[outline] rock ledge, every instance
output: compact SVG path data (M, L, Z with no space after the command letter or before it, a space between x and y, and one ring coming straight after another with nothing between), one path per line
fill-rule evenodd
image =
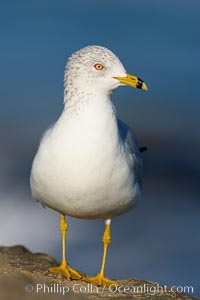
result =
M185 294L171 291L169 287L165 287L161 286L157 283L133 278L119 281L121 285L118 292L115 287L111 290L100 287L80 281L71 281L58 274L53 274L48 272L48 268L58 265L58 263L54 258L42 253L32 253L23 246L14 246L12 247L0 247L0 291L1 299L16 300L16 299L25 300L31 299L36 300L52 300L54 299L59 300L67 298L68 299L134 299L142 299L146 300L153 299L159 299L163 300L178 299L182 300L199 299Z

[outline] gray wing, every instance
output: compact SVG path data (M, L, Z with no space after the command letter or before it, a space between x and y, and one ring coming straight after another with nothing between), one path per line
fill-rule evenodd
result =
M133 165L134 173L136 177L137 182L141 185L143 171L142 170L142 158L140 152L140 151L136 137L134 133L130 127L122 121L119 119L117 119L118 127L120 134L121 137L124 142L125 146L128 148L129 152L130 153L133 160Z

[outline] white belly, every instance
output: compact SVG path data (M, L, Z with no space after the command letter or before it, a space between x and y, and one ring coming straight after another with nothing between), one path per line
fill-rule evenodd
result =
M140 186L135 180L131 164L128 160L124 148L117 139L110 140L110 136L105 134L99 137L87 136L79 133L79 139L74 138L77 132L73 131L73 136L70 131L62 133L55 130L43 139L33 164L31 176L31 186L33 197L49 207L61 213L79 218L109 218L115 215L118 215L130 209L134 204L140 193Z

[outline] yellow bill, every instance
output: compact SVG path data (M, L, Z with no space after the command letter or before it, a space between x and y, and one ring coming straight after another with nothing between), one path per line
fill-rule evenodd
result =
M147 92L148 88L145 82L138 77L134 75L129 74L128 73L126 77L113 77L116 79L120 81L120 83L136 88L146 90Z

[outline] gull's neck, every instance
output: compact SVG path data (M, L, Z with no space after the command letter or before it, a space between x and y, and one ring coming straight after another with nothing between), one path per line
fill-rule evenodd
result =
M75 91L72 93L65 93L64 100L65 107L62 114L62 118L63 118L68 122L76 124L82 128L83 130L86 129L94 134L113 134L113 138L118 136L117 124L117 120L114 106L111 102L109 94L91 91L91 92L87 91L87 92L80 90Z
M101 105L113 108L113 105L110 98L110 94L105 92L100 92L91 90L87 90L79 88L75 88L71 91L65 90L64 97L64 109L70 112L74 111L73 112L78 114L80 112L87 109L88 107L92 105L97 106L100 108Z

